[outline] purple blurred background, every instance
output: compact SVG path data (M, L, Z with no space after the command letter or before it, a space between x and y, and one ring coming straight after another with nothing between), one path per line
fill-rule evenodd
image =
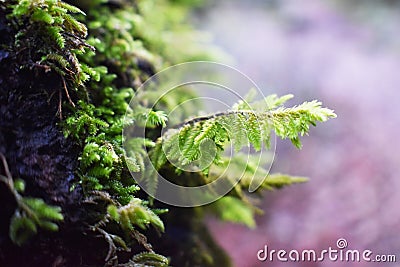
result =
M302 138L304 147L301 151L296 150L289 142L279 141L273 171L311 177L308 183L265 194L262 206L266 214L257 218L258 228L253 230L242 226L222 223L210 218L211 229L221 245L228 251L237 266L377 266L377 263L345 263L341 262L299 263L258 262L256 252L267 244L271 249L326 249L330 246L336 249L336 239L343 237L348 241L348 249L370 249L376 254L395 254L400 263L400 115L398 104L400 97L400 1L312 0L244 1L219 1L198 16L196 21L197 27L212 33L216 44L233 57L235 61L233 65L251 77L265 93L292 93L297 97L289 104L297 104L307 100L318 99L337 112L338 117L311 130L310 137ZM399 263L385 263L378 266L399 266Z

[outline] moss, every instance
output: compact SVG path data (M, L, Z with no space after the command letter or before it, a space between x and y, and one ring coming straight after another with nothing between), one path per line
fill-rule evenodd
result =
M145 167L147 148L158 170L170 177L172 181L190 185L203 184L213 179L227 161L222 155L224 144L231 140L227 133L244 126L251 134L237 142L238 148L251 142L257 150L261 147L261 138L269 139L269 134L262 134L255 121L258 117L268 115L250 113L239 103L234 113L222 113L209 117L200 117L179 125L183 127L182 135L170 135L183 146L184 165L198 159L201 141L211 139L215 141L221 154L213 160L217 166L197 174L189 174L169 164L162 152L161 141L167 138L159 132L168 119L166 113L195 94L187 89L165 97L154 109L146 106L153 96L149 94L143 103L127 104L145 80L166 66L184 61L208 58L209 54L191 41L201 39L200 35L185 23L190 7L199 1L129 1L70 1L81 9L58 0L15 0L0 4L0 31L7 32L1 41L0 61L9 63L11 67L1 66L5 79L0 79L0 100L10 99L11 103L0 110L6 119L0 122L0 141L11 140L8 145L0 145L0 150L12 163L11 172L26 181L26 193L28 202L19 202L19 191L25 186L17 180L6 190L0 186L1 192L9 192L2 200L12 204L3 211L8 223L15 209L20 213L22 203L41 216L37 221L28 216L13 216L10 227L11 238L20 245L26 242L21 249L25 255L35 259L34 264L61 266L166 266L170 264L178 266L228 266L229 259L213 240L202 220L205 211L211 210L224 219L243 223L254 227L254 216L259 210L253 206L241 190L249 185L249 179L238 184L223 200L205 208L185 209L168 206L153 200L141 191L131 175L130 170L152 182ZM335 115L329 110L321 108L319 101L310 106L300 106L290 109L277 108L272 118L275 130L283 138L290 138L299 147L298 135L307 133L309 125ZM149 131L145 136L129 139L130 152L123 149L121 132L126 124L145 128ZM0 263L27 266L15 253L16 249L8 239L3 245L0 237L0 244L8 254L0 255ZM298 182L304 182L303 178L277 175L273 183L264 183L261 188L271 189ZM235 165L245 168L248 178L258 171L264 176L268 173L236 158ZM57 231L55 222L62 220L59 232L50 234L37 232L37 226ZM236 120L231 127L227 121L235 113L250 119L246 123ZM289 98L272 96L266 100L279 106ZM31 230L28 235L16 238L18 231L26 228ZM266 120L263 131L270 130L270 122ZM32 128L21 125L30 121L34 121ZM228 171L225 176L228 181L234 180ZM9 174L6 179L2 175L4 181L14 181ZM32 112L20 110L27 106ZM4 224L0 233L4 236ZM182 116L190 114L188 109ZM286 121L289 126L281 127ZM43 249L41 256L35 256Z
M128 162L123 155L121 133L126 110L137 121L148 108L138 107L134 110L129 108L127 103L137 87L157 70L178 60L175 52L171 53L168 35L159 38L158 33L165 23L170 31L191 32L181 24L186 8L164 1L153 10L146 2L137 5L133 2L121 4L109 4L93 3L85 17L79 9L59 1L25 1L21 0L2 4L2 8L7 14L8 24L14 33L11 42L3 46L14 55L18 54L18 59L15 63L18 68L27 72L40 71L28 79L34 81L42 79L47 75L53 76L51 82L55 84L54 88L46 88L45 92L52 104L56 111L50 117L58 114L59 120L55 120L65 139L79 151L73 178L69 177L67 187L71 195L81 195L82 199L74 201L74 205L80 205L84 211L76 222L72 243L79 242L86 244L99 235L103 236L104 242L108 249L101 248L102 253L96 257L79 253L86 263L93 264L100 258L110 265L118 264L116 251L126 251L117 255L130 264L137 261L143 263L148 257L154 264L157 259L160 263L165 262L165 258L155 255L143 234L136 229L146 228L151 224L162 231L164 226L157 214L164 213L166 209L148 209L146 201L138 199L138 189L127 168L127 164L135 164L140 167L140 155L145 149L139 145L135 162ZM152 128L164 123L165 117L162 112L150 112L149 120ZM60 203L67 221L76 217ZM149 25L150 20L154 20L154 14L158 14L159 23L152 29ZM65 254L67 265L76 262L66 250ZM36 190L34 185L28 183L29 194ZM148 253L130 257L143 249ZM76 236L80 235L92 236L87 240ZM113 208L119 216L111 216ZM71 158L77 154L66 151ZM150 140L146 140L149 147L154 143ZM86 40L87 24L90 33ZM64 227L57 238L62 238ZM37 93L36 89L26 94ZM52 257L48 257L47 261L53 261ZM51 250L50 243L45 246ZM42 198L48 199L45 193ZM72 250L77 253L78 247ZM63 246L68 245L62 240ZM78 22L77 18L85 23Z
M140 170L143 166L142 156L146 153L140 139L131 140L137 142L134 156L126 158L122 147L121 135L125 114L135 122L148 119L151 128L164 123L165 118L162 113L149 111L149 118L141 118L142 114L146 114L148 109L142 106L129 107L127 103L135 91L145 80L163 67L178 62L174 51L170 51L170 37L158 36L167 30L172 32L176 31L190 33L190 29L183 27L182 20L187 8L161 0L157 5L144 1L143 2L112 6L99 4L86 10L86 18L89 31L88 43L96 48L96 52L88 52L78 56L79 62L92 78L85 85L90 97L89 101L80 100L76 110L61 124L66 137L73 137L84 149L79 159L80 165L77 171L79 178L76 182L82 187L87 197L93 199L93 192L102 191L107 193L98 206L100 219L94 226L93 230L122 236L125 243L131 243L137 236L128 233L136 228L145 229L150 223L160 230L164 228L159 216L160 210L151 211L144 201L137 200L136 196L144 197L137 193L138 188L127 168L127 164L134 165ZM145 141L149 147L153 145L152 140ZM181 101L192 96L188 94ZM101 206L102 201L109 204ZM108 214L104 208L108 206ZM188 57L184 55L181 60ZM148 247L147 242L144 247Z

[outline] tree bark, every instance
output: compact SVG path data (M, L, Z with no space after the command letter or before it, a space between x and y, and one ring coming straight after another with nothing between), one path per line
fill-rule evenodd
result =
M24 195L41 198L48 204L61 207L65 218L57 233L41 232L29 243L22 247L18 247L12 243L8 235L10 219L16 207L16 203L8 189L4 184L0 183L0 266L62 266L66 265L71 266L82 261L83 251L87 250L90 246L89 242L82 240L82 230L77 223L84 215L84 210L80 205L83 195L79 188L71 191L70 187L75 178L78 155L81 149L73 142L64 138L59 126L59 108L60 98L65 97L61 77L53 72L48 72L34 63L30 57L30 47L25 47L20 51L12 51L15 33L11 27L7 24L5 12L0 9L0 152L5 155L13 178L22 178L26 183L26 191ZM3 166L0 166L0 173L4 174Z

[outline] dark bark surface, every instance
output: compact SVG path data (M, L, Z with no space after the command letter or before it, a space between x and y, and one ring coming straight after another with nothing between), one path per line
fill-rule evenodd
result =
M0 152L5 155L11 172L14 178L22 178L26 183L26 191L24 195L41 198L48 204L61 206L65 219L57 233L40 232L31 242L20 248L12 244L8 236L9 221L16 207L16 203L5 185L0 184L0 266L63 266L68 262L79 262L79 252L82 248L77 237L82 235L82 230L75 227L75 223L82 217L83 209L79 206L83 197L80 188L70 191L70 187L75 177L74 173L80 148L69 140L65 139L58 125L60 119L58 113L60 98L64 96L61 77L53 72L48 72L31 62L29 47L19 51L12 51L15 33L6 21L4 12L0 9ZM3 166L0 166L0 172L4 174Z

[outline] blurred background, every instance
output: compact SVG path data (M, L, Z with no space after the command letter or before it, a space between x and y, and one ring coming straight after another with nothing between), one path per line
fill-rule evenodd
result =
M237 266L377 266L377 263L348 263L338 262L300 263L258 262L256 253L266 245L273 249L326 249L330 246L336 249L336 240L344 237L348 242L348 249L372 250L374 254L395 254L400 262L400 140L400 109L398 105L400 98L400 1L346 0L273 0L255 1L209 1L207 6L196 13L193 21L197 28L212 33L215 43L235 60L232 65L252 78L265 94L274 93L281 94L292 93L297 97L288 104L298 104L304 101L318 99L337 112L338 117L311 130L310 137L302 138L304 147L300 152L288 142L278 140L277 151L272 171L311 177L308 183L294 186L279 191L267 192L260 206L265 210L265 214L257 218L257 229L252 230L242 226L219 222L210 218L211 229L219 242L229 253ZM378 266L398 266L399 263L385 263ZM250 88L244 88L243 94Z

